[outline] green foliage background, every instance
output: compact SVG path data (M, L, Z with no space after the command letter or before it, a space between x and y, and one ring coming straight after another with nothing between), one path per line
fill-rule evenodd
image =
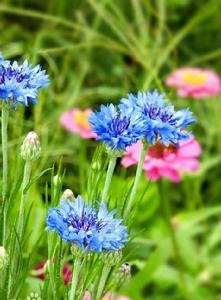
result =
M179 99L173 90L165 87L164 81L167 74L179 66L189 66L210 67L221 75L221 21L220 17L221 1L159 0L50 0L46 1L26 0L2 0L0 4L0 48L5 58L22 60L27 57L32 64L41 63L50 74L51 84L49 88L41 92L38 105L26 109L20 108L10 113L9 135L11 192L11 213L12 219L16 214L16 188L21 180L23 163L18 154L22 140L28 131L33 130L39 134L43 150L41 158L35 163L33 175L55 166L55 175L61 162L61 174L65 170L62 189L71 188L75 194L85 194L89 168L97 142L84 140L63 130L59 124L59 118L62 112L74 107L84 108L89 107L96 108L100 103L115 102L129 92L156 87L166 92L177 108L188 106L195 112L198 123L193 130L202 147L201 167L197 174L185 176L180 184L176 185L164 180L163 185L163 193L170 205L172 218L176 231L188 293L183 297L167 227L163 220L157 184L147 182L143 174L137 198L137 214L132 223L132 240L127 249L128 260L132 265L133 280L121 291L133 299L164 300L188 299L193 300L210 300L221 299L221 206L220 202L221 196L220 178L221 174L221 97L200 101L189 99ZM31 208L27 227L26 240L27 258L31 252L28 274L40 262L48 258L47 236L44 231L47 196L45 192L45 185L51 202L53 188L50 184L51 178L51 170L47 170L30 188L28 194L28 204ZM118 165L112 184L112 196L120 199L125 190L121 188L131 182L136 168L125 171ZM29 275L19 295L23 300L33 291L40 291L40 281ZM19 283L14 287L19 291ZM107 159L103 153L103 162Z

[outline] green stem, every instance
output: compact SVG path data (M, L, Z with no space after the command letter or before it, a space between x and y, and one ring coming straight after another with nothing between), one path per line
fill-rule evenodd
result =
M161 203L162 210L166 225L167 225L169 232L172 245L176 264L178 273L179 275L180 285L183 291L183 294L186 295L187 293L187 287L185 278L184 273L181 256L180 253L179 246L174 228L171 222L170 209L170 205L167 197L164 197L163 187L162 182L163 181L159 180L158 185Z
M97 294L95 300L100 300L102 296L105 286L109 273L111 269L111 268L108 264L104 264L104 265L100 279L98 287Z
M24 214L25 200L26 196L25 189L30 180L32 164L33 163L29 160L27 160L25 161L24 172L22 186L22 192L20 206L19 212L18 225L18 230L20 234L22 234L24 222Z
M8 168L8 141L7 132L8 122L9 108L7 103L3 102L2 105L2 122L1 126L2 146L2 152L3 166L2 185L2 201L1 205L2 221L2 228L1 228L3 244L4 246L5 240L6 220L6 207L5 209L6 202L7 188Z
M131 192L128 204L126 209L125 216L127 216L131 209L134 201L138 186L140 178L142 173L142 169L146 154L148 145L146 143L142 145L142 148L141 152L140 157L137 168L136 173L134 184Z
M116 156L111 156L108 167L105 183L102 195L102 202L105 202L106 200L106 199L108 192L112 177L116 164L117 158Z
M8 145L7 133L8 119L9 112L8 107L6 103L2 103L2 128L1 126L2 132L2 148L3 164L3 168L2 187L2 197L4 203L6 197L7 191L7 185L8 167Z
M72 276L72 280L70 293L69 300L75 300L76 289L78 281L80 271L81 267L81 263L82 261L81 257L76 257L75 260L73 268Z

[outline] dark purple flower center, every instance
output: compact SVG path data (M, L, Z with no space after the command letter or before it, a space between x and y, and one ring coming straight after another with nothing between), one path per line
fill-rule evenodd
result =
M126 130L127 130L130 124L130 119L125 116L122 118L121 119L119 114L117 117L113 118L112 119L111 129L117 134L115 135L120 135L122 133Z
M145 115L149 117L149 118L153 120L159 119L163 122L167 122L171 124L169 125L175 125L176 122L175 121L173 117L174 115L164 107L160 107L154 106L153 102L149 107L147 107L145 106L143 110Z
M4 83L6 78L10 80L13 78L15 78L18 83L22 82L25 79L26 75L24 74L22 74L22 70L19 71L14 69L10 66L4 67L6 66L1 66L0 71L0 84Z
M77 215L73 213L69 213L68 215L67 222L68 226L71 226L79 232L81 230L85 231L87 233L94 229L98 231L99 231L105 226L105 222L102 220L98 220L98 219L94 214L93 212L88 215L87 215L85 211L83 210L82 214L80 217Z

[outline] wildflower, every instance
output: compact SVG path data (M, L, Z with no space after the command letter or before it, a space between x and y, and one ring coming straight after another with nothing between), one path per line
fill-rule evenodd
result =
M112 103L108 105L101 105L101 109L100 112L93 112L89 120L92 125L93 131L98 135L97 140L100 140L104 142L108 148L116 150L125 150L127 146L129 146L135 143L143 137L144 123L139 113L132 113L132 109L130 112L122 109L118 106L114 106Z
M36 104L36 100L39 88L43 88L49 86L49 81L48 76L45 71L41 69L40 65L33 67L30 65L28 65L28 61L26 60L20 65L15 61L11 63L10 61L6 60L0 55L0 98L7 102L10 102L16 109L18 102L25 106L28 106L28 103Z
M46 267L48 261L46 260L37 265L37 266L34 271L33 269L31 273L33 276L37 276L40 280L44 280L45 279ZM68 264L66 263L65 263L62 270L62 275L64 282L65 285L67 286L69 284L72 274L71 270Z
M172 182L179 182L181 178L180 172L192 172L196 171L199 167L199 163L198 158L201 152L201 148L197 140L192 137L189 140L180 142L180 146L177 148L172 144L169 145L169 147L165 147L162 143L159 142L149 148L144 161L143 168L145 170L147 178L151 180L156 181L161 177L165 177L169 178ZM124 167L128 167L134 164L138 164L141 148L141 142L140 142L128 148L127 151L121 161L121 163Z
M2 245L0 248L0 271L3 271L7 265L8 263L8 255L4 247Z
M140 113L145 124L144 131L144 135L146 140L151 143L154 144L159 141L163 143L165 146L169 146L170 141L171 142L176 145L182 140L186 140L190 137L190 133L185 131L186 127L196 122L192 119L192 113L188 109L184 109L179 111L175 111L174 106L170 104L166 106L166 100L164 94L159 94L157 90L153 90L155 91L152 93L148 91L146 92L138 92L137 95L129 94L127 98L121 99L121 106L125 111L133 109L134 113Z
M91 251L96 252L101 252L102 250L111 251L117 251L125 246L123 245L127 240L127 227L122 225L121 224L122 220L113 218L115 211L109 213L105 204L101 204L98 211L90 205L86 205L80 196L78 196L75 202L65 201L61 201L61 208L53 208L49 209L46 220L47 224L47 230L55 230L61 238L78 246L85 252Z
M32 132L29 132L25 138L21 147L21 155L24 160L33 161L33 160L37 160L40 156L41 152L41 148L38 136L35 132L31 131Z
M221 81L219 76L212 70L208 69L193 68L187 67L188 68L183 67L174 71L167 77L166 82L167 85L177 88L177 93L179 96L186 97L190 96L196 99L205 98L211 96L215 96L221 92Z
M60 122L63 127L67 130L76 134L86 139L96 138L96 134L92 131L91 125L89 124L88 119L92 112L92 110L88 108L84 110L77 109L73 109L69 111L63 113L60 118Z

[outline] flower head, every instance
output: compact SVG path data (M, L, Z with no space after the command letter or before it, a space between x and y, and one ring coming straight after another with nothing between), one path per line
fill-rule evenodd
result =
M40 157L41 151L41 147L38 136L34 131L30 131L25 138L21 147L21 155L24 160L28 160L32 161L37 159Z
M97 140L100 140L104 142L108 148L116 150L125 150L127 146L129 146L135 143L139 140L143 138L144 122L141 117L140 113L132 113L132 110L130 111L122 109L118 106L114 106L112 103L108 105L101 105L101 109L100 112L93 112L89 120L92 126L93 131L98 135Z
M8 255L4 247L2 245L0 248L0 271L2 272L4 270L8 263Z
M191 68L181 68L174 71L167 77L166 82L167 86L173 86L177 89L177 93L179 96L186 97L190 96L196 99L205 98L210 96L214 96L221 92L221 82L220 78L214 71L209 69Z
M123 245L127 240L127 227L122 225L121 224L122 220L113 218L115 211L109 213L105 204L101 204L98 211L90 205L87 206L80 196L78 196L75 202L65 201L61 201L61 208L53 208L49 209L46 220L47 224L47 230L55 230L61 238L78 246L85 252L91 251L96 252L101 252L102 250L111 251L117 251L125 246Z
M18 102L27 107L29 103L35 104L39 88L43 88L48 86L49 82L48 76L45 71L41 69L40 65L33 67L27 63L27 59L20 65L15 61L11 63L10 61L6 60L0 55L0 98L8 102L10 99L12 104L16 109Z
M192 119L192 113L188 109L184 109L179 111L175 111L174 106L170 104L166 106L166 100L164 94L159 94L157 90L153 90L155 91L152 93L148 91L146 92L138 92L137 95L129 94L127 98L121 99L121 107L129 110L130 111L132 107L134 112L141 113L143 121L145 125L144 130L144 135L147 141L154 144L158 141L162 142L165 146L169 146L170 141L171 142L176 145L182 140L186 140L190 137L190 133L185 131L186 127L196 122Z
M177 149L172 143L169 147L165 147L162 143L157 143L148 149L143 166L144 171L145 170L147 178L151 180L156 181L161 177L165 177L169 178L172 182L179 182L181 179L181 172L195 172L199 167L199 163L198 158L201 153L201 148L199 144L195 139L191 137L188 141L182 141ZM128 167L134 164L138 163L142 146L143 145L139 142L134 145L128 148L127 151L121 161L121 163L124 167Z
M63 113L60 118L60 122L65 129L78 135L86 139L96 138L97 136L92 130L91 126L88 121L89 118L92 112L92 110L88 108L84 110L77 109L73 109L69 111Z

